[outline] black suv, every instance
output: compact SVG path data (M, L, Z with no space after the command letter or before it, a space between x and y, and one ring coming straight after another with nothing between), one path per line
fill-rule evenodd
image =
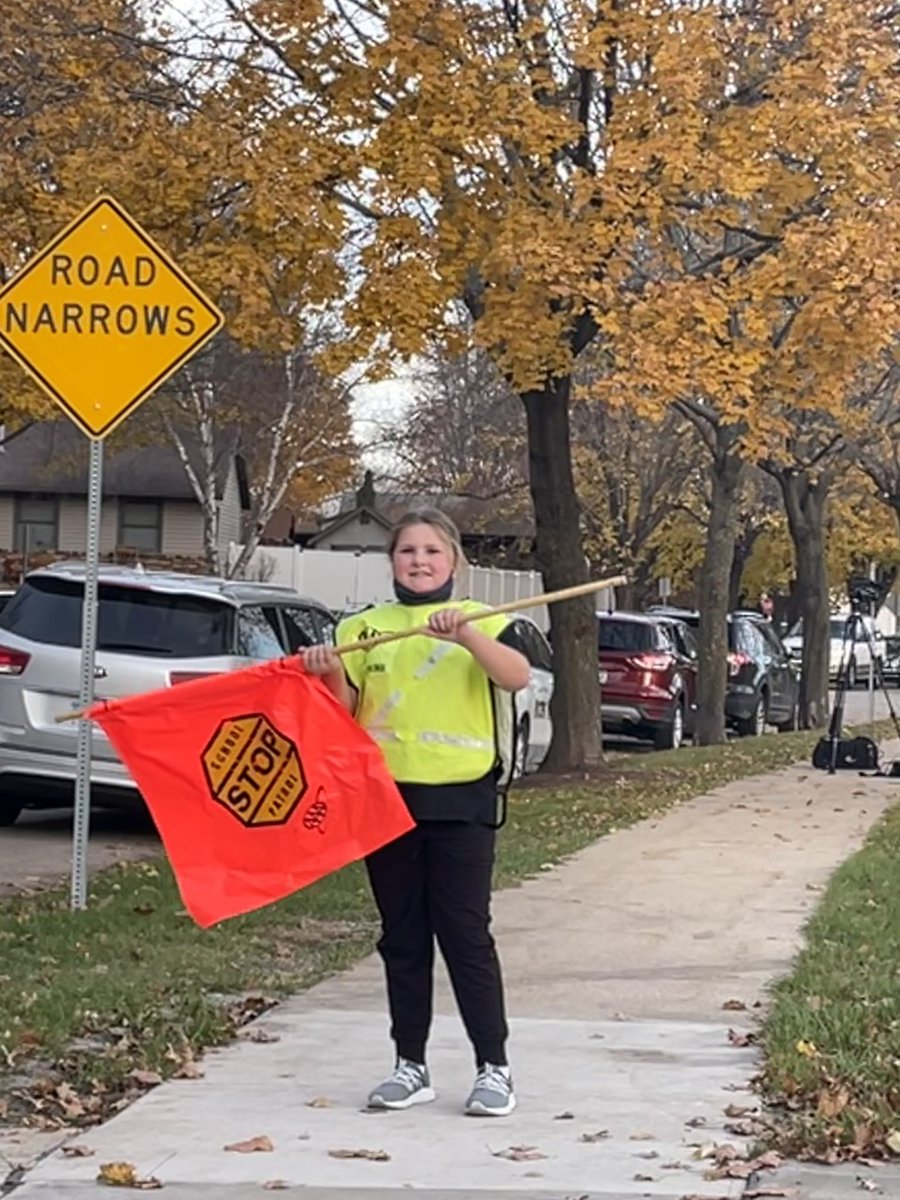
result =
M738 611L728 615L728 671L725 706L726 720L742 737L764 733L766 725L772 725L784 732L796 729L798 724L799 680L789 654L769 621L760 614L752 611ZM647 610L653 614L674 616L695 629L699 626L699 612L656 605Z

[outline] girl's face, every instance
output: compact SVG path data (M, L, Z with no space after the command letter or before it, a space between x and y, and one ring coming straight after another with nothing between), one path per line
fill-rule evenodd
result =
M423 523L407 527L401 531L392 555L392 566L395 578L398 582L413 592L427 592L444 585L453 573L455 562L453 550L439 531L430 525Z

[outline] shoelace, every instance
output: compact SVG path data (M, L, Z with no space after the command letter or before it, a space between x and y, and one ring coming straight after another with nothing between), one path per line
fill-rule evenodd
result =
M420 1066L407 1060L401 1060L394 1069L391 1078L391 1082L395 1082L407 1088L411 1091L416 1091L424 1085L424 1075Z
M511 1091L512 1087L510 1076L496 1065L487 1063L483 1065L478 1072L475 1084L476 1088L481 1088L507 1096Z

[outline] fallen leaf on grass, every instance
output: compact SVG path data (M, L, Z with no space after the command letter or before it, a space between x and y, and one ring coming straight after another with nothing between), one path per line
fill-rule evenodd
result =
M55 1096L62 1108L65 1116L72 1118L84 1116L85 1112L84 1103L72 1087L66 1083L62 1083L55 1090Z
M325 1097L321 1097L316 1097L306 1102L306 1106L317 1109L331 1108L332 1102Z
M537 1149L537 1147L521 1145L523 1146L511 1146L499 1151L491 1151L492 1156L507 1159L513 1161L530 1161L544 1159L548 1157Z
M594 1143L607 1138L610 1136L608 1129L602 1129L592 1133L582 1133L580 1136L579 1141L585 1143Z
M163 1082L162 1076L157 1071L136 1069L130 1073L129 1078L143 1086L157 1086Z
M67 1145L62 1147L62 1153L64 1157L71 1158L84 1158L93 1156L96 1152L91 1148L81 1144L75 1144L73 1145Z
M194 1080L203 1078L205 1073L204 1071L195 1060L190 1058L185 1060L174 1074L173 1078L177 1079Z
M274 1145L269 1137L265 1135L260 1135L249 1139L225 1145L223 1150L241 1153L270 1152L274 1151Z
M328 1151L328 1155L333 1158L340 1159L360 1159L381 1162L390 1161L390 1156L385 1150L355 1149L337 1149Z
M160 1181L154 1177L139 1177L133 1164L125 1162L115 1162L101 1165L96 1181L108 1186L128 1188L139 1190L152 1190L161 1189L162 1185Z
M885 1139L886 1146L890 1149L893 1154L900 1156L900 1129L892 1131Z

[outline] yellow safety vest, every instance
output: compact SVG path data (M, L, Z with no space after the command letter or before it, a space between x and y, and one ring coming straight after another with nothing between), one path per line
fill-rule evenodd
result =
M498 750L492 682L469 652L455 643L420 635L344 655L342 660L349 680L360 694L355 717L381 748L390 772L398 782L432 784L469 782L483 777L503 757ZM335 633L338 646L384 633L400 632L426 623L431 613L452 605L470 613L486 607L474 601L463 601L416 606L386 603L342 620ZM478 621L476 628L490 637L497 637L509 622L505 614Z

